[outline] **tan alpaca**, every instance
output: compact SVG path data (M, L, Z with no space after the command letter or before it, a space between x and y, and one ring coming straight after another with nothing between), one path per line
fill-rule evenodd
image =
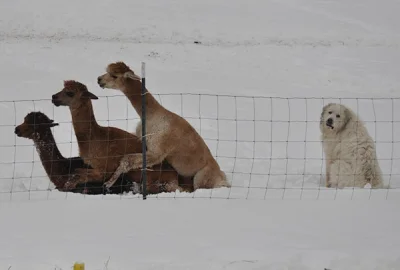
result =
M92 105L92 99L97 99L96 96L88 91L86 86L79 82L73 81L65 81L63 90L52 96L52 101L55 106L68 106L72 115L73 125L78 142L80 155L84 160L88 164L98 171L104 176L101 180L109 178L118 167L122 158L127 154L137 153L141 153L142 149L142 144L138 137L126 131L113 127L104 127L99 125L95 118ZM158 193L163 191L170 192L175 191L178 189L182 190L178 185L178 174L172 167L167 164L161 164L163 160L154 164L153 171L147 171L148 178L147 187L150 193ZM135 182L140 182L141 170L128 170L126 175ZM66 183L66 186L70 187L80 183L80 181ZM166 190L158 190L161 188Z
M161 106L148 91L145 97L147 109L146 123L147 131L146 141L148 146L147 157L147 165L151 166L160 162L165 159L183 176L194 176L194 189L203 188L229 187L225 173L221 171L219 166L202 138L186 120ZM126 65L122 61L108 65L107 69L107 73L98 77L98 83L102 88L119 89L126 95L140 117L142 116L141 104L141 82L139 77ZM122 159L121 164L107 183L108 186L112 185L117 179L120 174L132 169L136 169L141 167L143 162L142 155L128 155ZM137 135L141 138L141 123L137 128Z

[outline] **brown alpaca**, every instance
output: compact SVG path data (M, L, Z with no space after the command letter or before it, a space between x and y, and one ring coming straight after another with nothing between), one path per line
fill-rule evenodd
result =
M230 187L225 174L220 168L203 139L186 120L161 106L150 93L146 90L145 100L147 108L146 126L147 130L146 140L148 148L147 155L148 167L160 162L165 159L177 170L180 175L189 176L194 176L194 189L205 188ZM109 64L106 70L108 72L98 77L98 83L101 88L120 89L128 98L140 117L142 116L141 87L141 83L140 79L127 65L122 62ZM136 169L142 167L142 155L127 155L122 159L121 164L107 183L108 186L112 185L117 179L119 175L132 169ZM141 138L141 124L139 124L135 133Z
M105 127L98 125L94 115L91 99L98 99L94 94L90 93L85 85L79 82L73 81L65 81L63 90L52 96L52 101L55 106L68 106L72 116L73 125L78 142L80 155L86 163L90 165L95 169L105 178L102 179L108 179L118 167L122 158L128 154L141 153L142 149L141 141L133 134L114 127ZM161 164L163 160L157 163L151 169L147 174L148 178L147 187L149 193L170 192L176 191L177 189L182 190L178 184L178 174L172 167L167 164ZM141 182L141 170L130 170L126 172L128 177L137 183ZM74 186L80 182L80 180L69 182L67 186ZM137 190L140 185L136 185Z
M91 167L83 162L83 160L79 157L66 158L62 156L57 146L50 128L59 125L49 118L44 113L38 112L31 112L24 117L24 122L15 128L15 133L18 137L22 137L33 140L43 166L50 180L55 186L57 190L64 191L70 191L76 193L93 194L105 194L106 192L102 183L94 182L90 178L98 178L102 181L102 176L92 172ZM121 177L116 185L110 188L107 193L114 194L120 194L124 192L130 192L132 184L127 177ZM88 182L77 186L77 189L69 189L64 188L65 183L69 181L75 181L75 179L81 179L86 182L86 177Z

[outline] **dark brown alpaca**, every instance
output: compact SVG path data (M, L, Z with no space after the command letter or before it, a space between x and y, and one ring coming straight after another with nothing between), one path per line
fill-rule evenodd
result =
M219 165L212 155L207 145L201 137L191 125L183 118L165 108L146 90L145 100L147 109L146 125L147 129L146 142L148 147L147 156L148 167L156 164L163 160L167 160L180 174L189 177L193 177L194 185L194 189L205 188L230 187L225 174L221 169ZM141 91L142 85L139 77L123 62L119 62L108 65L106 73L98 77L98 83L101 88L117 89L125 94L140 117L142 117L142 102ZM115 172L110 180L107 181L106 186L109 186L116 181L121 173L141 167L143 162L141 155L127 155L122 159L121 164ZM138 125L136 133L141 137L141 125Z
M106 193L119 194L130 191L132 184L126 176L119 178L116 184L107 191L103 187L102 183L94 181L90 178L96 177L102 180L101 175L91 174L87 175L86 170L90 171L92 169L89 165L85 164L80 157L66 158L62 156L57 146L50 128L59 125L40 112L31 112L24 117L24 122L15 128L15 135L33 140L43 166L50 180L55 186L57 190L65 191L64 186L67 181L75 181L75 179L81 179L86 182L87 176L89 176L88 182L80 184L74 189L69 191L76 193L95 194L104 194Z
M142 145L140 139L132 133L113 127L104 127L99 125L95 118L92 105L92 99L98 99L94 94L90 93L85 85L79 82L73 81L65 81L63 90L52 96L52 101L55 106L68 106L72 116L73 124L79 147L80 155L86 163L90 165L96 170L98 174L102 175L104 180L108 179L118 167L122 158L127 154L136 154L141 155L142 149ZM147 173L148 178L147 187L149 193L169 192L173 192L178 189L184 191L179 185L177 172L171 166L160 162L154 165ZM127 171L127 176L136 183L141 183L141 170L136 170ZM67 186L73 187L82 181L78 180L76 181L70 181Z

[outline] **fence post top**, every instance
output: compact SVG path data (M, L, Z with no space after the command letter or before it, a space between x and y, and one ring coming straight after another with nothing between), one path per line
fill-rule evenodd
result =
M141 65L141 77L144 78L145 78L145 62L142 62Z

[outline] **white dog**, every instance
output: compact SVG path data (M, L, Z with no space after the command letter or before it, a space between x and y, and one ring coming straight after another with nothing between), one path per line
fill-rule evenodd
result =
M381 172L376 156L376 152L374 143L363 123L353 111L343 105L331 103L323 107L320 122L320 129L322 133L321 137L326 158L326 186L342 188L347 187L363 187L369 183L374 188L379 188L383 187Z

